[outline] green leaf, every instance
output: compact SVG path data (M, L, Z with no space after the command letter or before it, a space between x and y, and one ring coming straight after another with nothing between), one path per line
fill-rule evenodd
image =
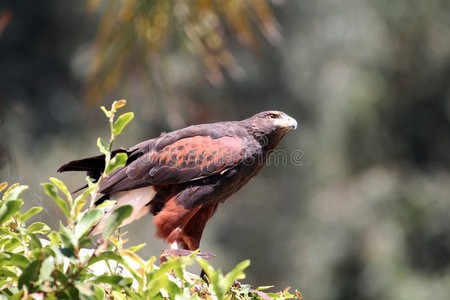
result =
M40 222L36 222L34 223L33 223L29 226L28 226L27 230L33 233L38 233L45 234L49 232L50 232L51 229L44 223Z
M101 109L105 114L109 119L111 115L111 111L108 110L103 106L100 107Z
M116 274L111 274L113 275L101 275L97 277L94 281L94 282L99 283L104 283L120 287L124 287L129 286L131 285L133 281L132 278L126 277L121 276Z
M225 280L220 270L218 271L214 270L214 268L205 260L200 258L196 258L198 262L207 275L209 280L213 287L213 289L216 295L219 300L223 299L223 296L226 291L225 286Z
M21 244L19 240L15 238L13 239L9 239L9 241L4 245L3 250L5 251L9 251L14 250Z
M168 293L170 298L172 298L176 295L182 295L183 290L179 287L173 282L169 280L166 281L165 291L166 289Z
M279 295L281 294L273 293L267 293L265 294L273 299L283 299L283 296Z
M74 209L73 218L77 220L78 217L82 209L85 205L88 202L85 199L81 199L83 200L77 202L77 205L74 205Z
M117 201L106 199L108 200L105 200L100 204L97 206L95 207L98 208L103 208L111 206L117 203L115 202Z
M36 235L36 234L29 232L28 235L30 238L30 243L29 248L32 249L38 249L42 248L42 245L40 240ZM50 230L47 225L44 226L47 226L48 230L47 232L50 231Z
M12 200L16 200L24 190L28 189L28 186L24 185L15 184L11 186L10 186L7 190L3 196L3 200L5 201Z
M174 270L178 278L183 278L183 269L188 265L193 264L193 258L190 256L185 256L174 259L169 258L165 263L161 265L159 269L155 269L150 275L147 280L148 284L148 293L147 298L153 299L161 297L160 292L161 289L164 289L169 292L179 293L179 288L172 285L173 284L168 277L169 271Z
M102 154L107 155L110 149L110 145L104 141L99 137L97 140L97 145L99 149L99 150Z
M242 272L250 265L250 260L244 260L235 266L232 271L225 275L225 290L228 290L230 287L235 281L235 280L244 279L246 275Z
M54 257L50 256L45 259L44 260L41 265L39 275L39 280L46 280L50 279L52 273L55 268L55 262Z
M85 214L83 216L80 221L76 224L75 229L75 234L77 238L79 238L85 235L93 225L93 224L101 218L104 214L103 210L96 208L95 208L90 211L89 211Z
M113 290L115 291L112 291L112 295L114 299L122 300L126 300L127 299L121 292L117 291Z
M134 246L130 247L128 250L132 252L136 252L145 246L146 246L146 243L141 243L141 244Z
M6 198L10 192L14 189L19 186L19 183L14 183L16 184L11 185L6 191L3 196L2 200L6 200ZM3 189L7 186L3 187L1 188Z
M72 196L65 184L60 180L54 177L49 177L50 181L56 186L64 193L66 197L70 204L71 202L72 204Z
M97 285L94 285L95 292L96 298L97 299L105 299L105 290Z
M120 134L128 123L134 118L134 113L132 112L128 112L119 116L115 122L114 121L113 130L113 134L116 136Z
M63 243L67 248L72 249L78 248L78 240L72 232L67 228L61 224L60 225L60 238Z
M24 290L19 290L17 286L10 286L1 290L2 294L9 296L7 299L12 300L18 300L23 299L24 295ZM4 286L3 282L0 283L2 287ZM5 298L1 299L3 300Z
M103 231L102 236L104 239L109 236L113 234L116 229L120 226L123 221L131 215L133 208L131 205L123 205L125 206L120 206L113 211L106 221L105 224Z
M7 252L9 253L4 253L9 257L5 261L1 260L2 261L1 265L10 265L17 266L21 268L23 268L29 265L30 263L30 261L24 256L20 254L16 253L11 253Z
M0 208L0 225L1 225L6 222L14 215L20 211L20 208L24 201L20 200L10 200L6 202L3 202Z
M20 221L24 222L25 221L32 217L34 215L42 211L42 207L33 207L25 213L20 217Z
M54 231L51 232L51 233L46 236L50 239L51 243L55 245L59 245L60 239L59 233L58 233Z
M11 271L7 269L1 268L0 271L0 278L3 277L3 278L6 277L16 278L17 274L16 273Z
M81 210L84 206L87 201L86 200L86 199L90 193L94 190L95 186L94 184L83 191L83 193L76 197L74 201L75 212L74 213L74 218L77 218L78 215Z
M101 261L105 261L107 264L109 260L113 260L123 265L135 278L138 282L139 284L143 284L142 279L142 277L138 275L134 269L128 263L122 256L115 252L111 251L105 251L96 256L89 260L88 266L92 265L97 262Z
M93 240L93 238L88 236L83 236L85 237L81 237L79 241L79 248L81 249L88 246L88 245L92 244Z
M51 197L54 201L60 208L68 219L69 219L69 208L67 202L62 199L59 195L55 186L49 183L44 183L40 184L42 185L46 194Z
M31 282L35 279L38 273L39 263L38 259L30 263L25 269L19 279L18 284L20 290L24 287L22 286L29 286Z
M248 294L251 288L250 284L241 284L239 288L239 292L242 294Z
M270 286L260 286L255 289L261 291L262 291L267 289L275 287L272 285L268 285Z
M106 174L108 174L115 170L116 169L125 165L127 161L128 157L129 156L125 153L118 153L111 159L106 169Z
M120 263L122 263L124 260L120 255L115 252L111 251L104 251L99 254L99 256L96 256L91 259L88 264L88 266L89 266L97 262L101 261L114 260Z

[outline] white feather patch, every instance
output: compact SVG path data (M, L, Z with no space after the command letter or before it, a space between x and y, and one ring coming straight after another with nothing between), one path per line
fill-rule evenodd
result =
M152 200L156 193L154 188L151 186L150 186L132 190L120 192L110 195L110 200L116 201L116 204L112 207L108 209L104 217L96 224L95 224L91 233L93 235L100 234L102 231L106 220L115 209L120 206L127 205L131 205L133 208L132 215L123 221L120 227L124 226L142 217L150 212L150 205L146 205Z

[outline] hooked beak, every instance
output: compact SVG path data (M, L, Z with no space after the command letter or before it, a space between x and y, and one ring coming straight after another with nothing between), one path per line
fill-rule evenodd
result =
M274 124L278 126L287 128L290 130L295 130L297 127L297 122L294 118L287 116L286 117L279 119L276 120L275 119Z

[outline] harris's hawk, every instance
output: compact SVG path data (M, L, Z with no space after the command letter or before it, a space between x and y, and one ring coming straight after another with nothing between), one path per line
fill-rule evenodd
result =
M198 249L203 231L207 222L213 215L218 205L236 192L261 170L268 156L278 145L285 134L298 126L296 120L279 111L264 111L244 120L195 125L168 133L164 133L159 137L142 142L128 149L122 148L113 151L112 155L123 152L129 154L126 165L115 170L100 183L100 193L105 194L101 199L107 198L117 201L115 207L128 204L133 206L132 215L121 224L125 225L149 213L154 215L154 224L157 229L156 235L171 244L192 251ZM58 172L73 171L87 171L88 175L98 180L105 166L104 155L69 162L60 167ZM106 218L113 208L95 226L92 233L97 234L101 232Z

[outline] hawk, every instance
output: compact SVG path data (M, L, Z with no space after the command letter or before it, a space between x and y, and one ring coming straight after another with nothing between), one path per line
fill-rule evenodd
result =
M124 152L129 156L126 165L115 170L100 183L99 190L104 196L99 199L96 204L108 198L117 202L94 227L92 234L101 233L104 222L110 212L121 205L132 205L133 209L132 215L123 222L122 226L150 213L155 216L153 222L157 229L156 235L170 244L189 251L197 250L207 221L212 217L218 206L243 186L262 169L269 155L278 145L287 132L297 127L297 121L281 111L272 110L259 113L245 120L195 125L164 134L159 137L144 141L130 148L121 148L113 151L112 156ZM93 179L98 180L105 167L104 155L72 161L60 167L58 172L73 171L85 171Z

